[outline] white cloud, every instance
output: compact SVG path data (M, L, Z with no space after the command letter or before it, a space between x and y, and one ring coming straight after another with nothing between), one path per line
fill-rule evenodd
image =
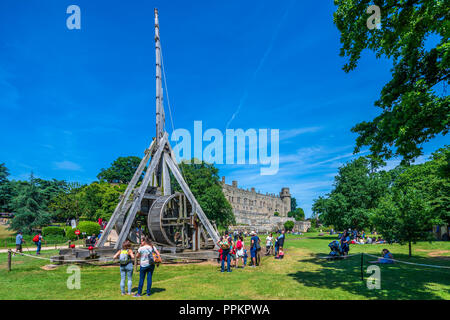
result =
M322 127L307 127L303 128L299 128L287 130L281 130L280 133L280 141L287 140L295 137L302 134L309 133L313 133L318 131L322 129Z
M69 161L62 161L60 162L54 162L54 164L55 168L59 170L78 171L82 171L82 170L81 166L76 163Z

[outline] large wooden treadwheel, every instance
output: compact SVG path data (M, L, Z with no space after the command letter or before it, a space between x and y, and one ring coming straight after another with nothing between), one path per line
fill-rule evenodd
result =
M192 224L192 220L190 213L192 210L191 205L184 194L180 193L176 193L171 195L163 196L158 197L153 203L149 211L147 220L149 232L152 239L158 243L174 246L178 246L187 247L189 244L189 239L192 232L190 227Z

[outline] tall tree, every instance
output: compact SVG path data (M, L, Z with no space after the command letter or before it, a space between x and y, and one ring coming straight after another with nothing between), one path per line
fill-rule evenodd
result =
M430 232L433 225L441 223L441 219L433 214L429 204L425 199L424 194L416 189L406 186L402 188L396 187L383 197L380 201L378 208L375 209L371 219L378 230L388 242L398 242L401 244L408 243L409 247L409 256L412 256L412 244L420 240L431 240L432 236Z
M314 201L313 207L313 211L325 224L334 226L338 229L355 228L362 229L370 227L370 210L377 207L378 201L386 192L389 184L389 175L384 171L376 171L370 166L370 162L367 158L361 157L346 164L340 168L337 176L335 177L334 188L326 197L321 197Z
M7 211L7 212L11 211L11 202L10 204L12 197L12 185L8 179L9 173L8 169L7 168L4 163L0 163L0 212L3 211Z
M218 226L225 227L235 223L235 218L231 206L224 195L219 180L218 169L214 165L203 162L199 164L183 162L180 167L186 182L202 208L208 219L213 220L217 223ZM175 179L171 179L173 186L173 190L182 191Z
M51 220L51 214L46 210L45 201L45 195L39 187L35 178L31 174L29 182L22 182L16 186L21 188L17 195L12 201L12 207L14 211L14 217L10 224L10 228L14 230L20 230L26 234L30 234L33 228L41 227L47 225Z
M378 58L382 56L393 59L392 79L382 89L380 98L375 102L375 106L381 108L381 114L371 121L358 123L351 131L358 133L355 152L359 151L364 146L369 146L373 156L388 159L399 154L405 164L422 154L422 145L439 134L447 135L449 128L450 101L444 87L449 84L450 48L448 26L449 17L448 0L334 0L337 7L333 20L341 33L341 56L349 58L343 69L347 72L355 69L363 50L368 49L374 52ZM381 8L381 28L370 30L367 26L367 21L372 13L367 13L367 9L373 3Z
M109 183L113 183L128 184L131 180L140 163L141 159L135 156L129 156L127 157L119 157L113 162L109 168L101 170L97 177L101 181L105 181Z
M295 197L291 197L291 206L290 211L295 211L297 208L297 201Z

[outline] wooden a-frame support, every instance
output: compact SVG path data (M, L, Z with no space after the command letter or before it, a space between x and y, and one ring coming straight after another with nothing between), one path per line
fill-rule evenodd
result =
M168 188L170 185L169 170L173 174L179 185L194 209L194 213L198 216L203 227L216 244L220 237L206 216L198 202L185 181L177 164L168 140L168 135L166 132L154 154L146 171L141 185L136 190L135 188L139 179L142 175L145 167L149 159L150 154L154 148L155 139L146 152L132 179L108 223L98 243L97 247L103 247L112 229L120 219L127 215L114 248L119 249L128 236L130 232L132 224L140 207L144 195L147 188L151 183L151 179L159 163L163 163L168 166L163 174L164 188Z

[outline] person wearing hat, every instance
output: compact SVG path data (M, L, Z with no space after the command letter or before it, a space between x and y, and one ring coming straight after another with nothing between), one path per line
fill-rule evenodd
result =
M251 234L252 235L251 240L251 246L250 250L252 262L252 267L256 267L258 246L260 249L260 240L258 236L257 237L256 232L252 231Z

